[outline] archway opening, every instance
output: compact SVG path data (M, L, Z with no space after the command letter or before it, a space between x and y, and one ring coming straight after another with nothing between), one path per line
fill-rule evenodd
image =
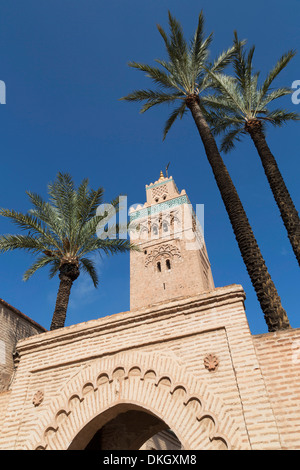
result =
M135 405L131 405L122 403L115 406L109 409L89 422L78 434L73 441L69 448L71 450L154 450L178 450L183 448L180 442L174 432L170 430L167 424L149 411Z

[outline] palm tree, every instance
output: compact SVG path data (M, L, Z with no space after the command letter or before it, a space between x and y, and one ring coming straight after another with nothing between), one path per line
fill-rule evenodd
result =
M55 308L50 329L56 329L64 326L72 284L78 277L81 270L87 273L91 278L95 287L98 287L99 280L95 264L95 262L88 256L96 252L110 254L126 252L133 247L127 240L117 238L113 239L97 237L96 233L98 224L104 219L104 215L97 215L96 211L98 206L102 203L104 190L101 186L95 190L88 188L89 180L85 178L76 190L74 183L70 175L59 173L55 181L47 186L51 202L46 202L37 194L28 191L26 192L33 206L26 214L6 209L0 209L0 215L8 218L20 228L29 232L25 234L7 235L0 236L0 253L18 249L25 250L37 256L35 261L24 274L23 278L26 282L37 270L50 264L50 278L53 278L58 272L60 281ZM118 198L112 202L112 206L117 208Z
M206 119L207 113L203 99L204 92L212 85L212 80L207 70L213 73L222 71L231 61L235 50L234 46L224 52L212 63L208 62L209 46L212 40L212 34L204 39L204 21L202 11L199 16L197 28L189 46L184 38L181 24L169 13L169 21L170 33L169 38L162 27L158 25L158 29L164 41L169 61L155 60L161 67L155 67L130 61L130 66L146 73L158 87L154 90L136 90L121 99L129 101L145 101L140 112L144 112L153 106L165 103L170 104L180 102L171 113L164 128L163 138L165 138L170 128L177 118L181 118L189 109L193 118L201 138L209 162L226 209L243 259L260 303L269 331L273 331L290 327L287 315L281 304L279 296L268 271L238 194L224 163Z
M259 155L271 189L287 231L290 242L300 266L300 219L276 161L266 141L265 134L265 126L269 123L275 126L281 126L290 120L300 120L300 115L280 108L271 111L268 107L273 101L292 92L290 88L271 88L273 81L295 55L295 51L289 51L281 57L267 76L262 85L258 85L259 72L253 73L253 60L254 48L253 46L246 55L235 31L234 36L234 43L236 47L236 54L233 62L235 73L234 77L218 73L210 73L215 82L216 93L205 97L205 101L212 109L209 120L214 128L212 132L216 135L225 132L220 149L226 153L234 147L235 141L239 141L242 136L246 134L250 135Z

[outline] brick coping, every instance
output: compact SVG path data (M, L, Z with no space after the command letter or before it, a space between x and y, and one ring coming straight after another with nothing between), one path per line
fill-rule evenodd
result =
M18 351L23 352L36 346L40 346L44 343L57 343L65 339L78 337L87 335L91 330L103 332L103 331L118 327L124 327L134 323L135 325L146 320L148 318L152 318L163 317L167 315L181 315L186 309L197 308L207 308L208 305L224 303L233 298L238 298L238 301L245 299L245 293L241 285L234 284L228 286L214 289L193 297L188 296L184 297L176 298L166 302L162 302L134 310L117 313L99 318L57 329L22 339L18 344Z

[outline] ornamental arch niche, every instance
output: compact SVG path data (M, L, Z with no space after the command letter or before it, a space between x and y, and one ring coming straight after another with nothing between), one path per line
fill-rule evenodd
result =
M206 384L200 382L172 357L131 351L99 359L85 367L68 382L46 409L36 428L35 438L28 442L27 449L50 450L85 449L97 431L126 412L145 413L152 431L145 429L144 435L145 439L163 429L172 429L185 450L242 449L238 427L233 418L228 415L226 407L219 398L212 394ZM141 444L132 440L130 444L132 449Z

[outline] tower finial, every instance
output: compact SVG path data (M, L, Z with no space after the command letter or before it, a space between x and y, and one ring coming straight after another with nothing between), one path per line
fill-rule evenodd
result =
M163 171L160 171L160 179L164 179Z

